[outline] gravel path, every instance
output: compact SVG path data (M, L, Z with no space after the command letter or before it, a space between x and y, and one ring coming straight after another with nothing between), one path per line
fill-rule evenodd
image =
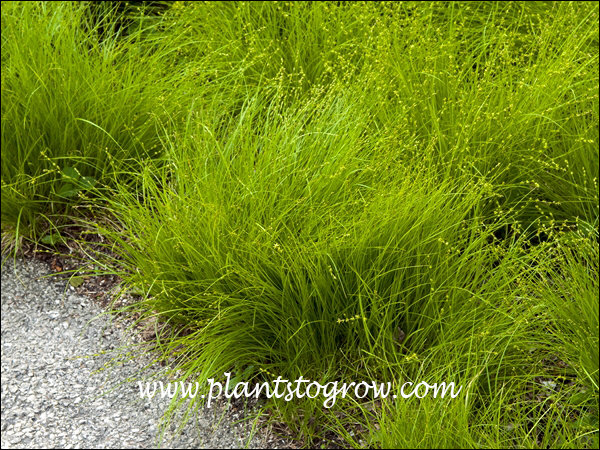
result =
M271 447L282 444L262 431L252 437L250 423L234 424L237 414L235 408L225 405L199 409L197 420L189 422L181 434L175 434L170 428L161 444L157 439L160 419L168 403L168 398L140 399L137 380L143 367L142 362L124 359L121 364L110 364L119 353L118 349L127 343L128 335L119 324L111 321L97 304L67 288L66 282L40 277L50 272L46 262L26 259L3 263L1 278L1 448L31 447L98 448L146 448L160 446L187 448L236 448L248 446L252 448ZM147 367L142 373L151 376Z

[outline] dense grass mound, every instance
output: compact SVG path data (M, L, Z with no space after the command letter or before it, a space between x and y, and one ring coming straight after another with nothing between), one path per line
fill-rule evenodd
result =
M60 216L100 182L108 182L114 172L128 162L128 166L141 164L143 160L161 153L156 128L160 122L170 116L164 86L171 83L172 75L165 66L170 49L164 48L166 37L155 36L153 25L140 25L127 34L117 26L120 22L112 9L108 9L102 19L96 19L85 3L4 2L2 8L2 220L4 231L8 230L11 237L40 240L52 225L56 226L63 222Z
M172 375L187 381L203 381L232 370L240 381L309 378L320 382L376 380L391 383L396 392L405 381L452 382L464 386L457 399L339 399L331 409L323 407L323 399L267 400L265 407L307 445L334 436L348 446L419 447L598 447L598 5L594 3L216 3L174 2L159 15L141 9L111 10L91 21L87 6L10 3L2 9L2 223L4 236L38 241L50 226L84 222L107 239L111 253L99 260L105 269L122 276L125 289L143 294L133 309L172 324L157 339L160 357L178 356Z

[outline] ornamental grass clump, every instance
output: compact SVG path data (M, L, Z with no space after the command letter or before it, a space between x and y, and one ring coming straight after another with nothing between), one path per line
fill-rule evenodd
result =
M35 223L74 224L101 236L103 252L81 245L101 270L121 276L123 291L135 294L135 301L121 311L156 325L152 349L154 359L172 363L166 372L172 380L205 384L208 378L256 382L304 378L320 382L388 381L396 395L405 383L454 383L462 387L458 398L339 398L327 408L321 398L263 399L260 409L305 446L324 444L358 447L598 447L598 4L579 2L443 3L359 2L174 2L157 15L143 9L123 17L116 10L92 20L85 6L11 3L2 9L2 223L5 236L22 234L51 247L61 240L60 233L36 233ZM174 398L172 406L190 414L205 404L198 395L193 400Z

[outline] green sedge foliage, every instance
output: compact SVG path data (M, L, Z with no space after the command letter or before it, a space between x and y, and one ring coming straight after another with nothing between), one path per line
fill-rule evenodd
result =
M169 83L171 75L163 68L168 52L163 46L166 40L152 35L152 26L140 25L126 34L117 27L119 15L109 8L104 15L95 19L85 2L2 2L2 221L4 229L26 238L39 239L39 233L49 226L45 217L56 215L51 221L57 223L66 206L78 202L79 194L84 194L99 182L109 182L112 173L128 161L141 161L160 152L156 130L157 121L167 113L167 94L157 83ZM90 177L82 183L77 181L82 177Z
M91 218L88 225L108 238L114 257L101 259L105 269L121 275L126 290L143 294L133 309L173 325L156 338L160 357L177 359L170 373L182 381L203 381L232 370L239 381L308 378L320 381L391 381L395 391L406 381L451 382L464 386L459 399L339 399L332 409L323 408L323 398L265 402L264 407L306 445L335 434L346 446L407 447L598 447L598 7L597 3L227 2L175 2L160 16L135 15L122 32L113 17L99 29L75 6L15 5L3 9L3 91L2 122L2 227L47 214L57 192L71 201L94 182L102 186L94 200L111 219L99 226ZM37 51L28 63L41 73L26 83L16 73L27 64L7 35L22 32ZM56 28L62 46L32 31L50 24L49 16L66 25ZM82 32L92 49L84 54L76 49ZM173 403L192 412L201 401ZM73 94L90 82L95 87L81 98ZM15 19L28 8L37 12L25 21ZM50 119L43 111L63 111Z

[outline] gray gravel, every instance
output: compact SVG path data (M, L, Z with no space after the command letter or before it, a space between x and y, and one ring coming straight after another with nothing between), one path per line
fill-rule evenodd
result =
M158 441L160 420L170 399L140 399L137 379L159 373L160 368L144 368L144 361L122 358L119 365L115 363L122 347L130 342L130 335L122 324L111 320L91 299L77 294L63 281L41 277L51 272L45 262L28 259L3 263L1 278L1 448L33 447L48 448L56 447L71 448L145 448L154 447L205 448L272 447L283 442L272 438L264 429L253 435L250 422L233 424L240 414L230 404L198 409L197 419L188 422L181 434L168 427L162 441Z

